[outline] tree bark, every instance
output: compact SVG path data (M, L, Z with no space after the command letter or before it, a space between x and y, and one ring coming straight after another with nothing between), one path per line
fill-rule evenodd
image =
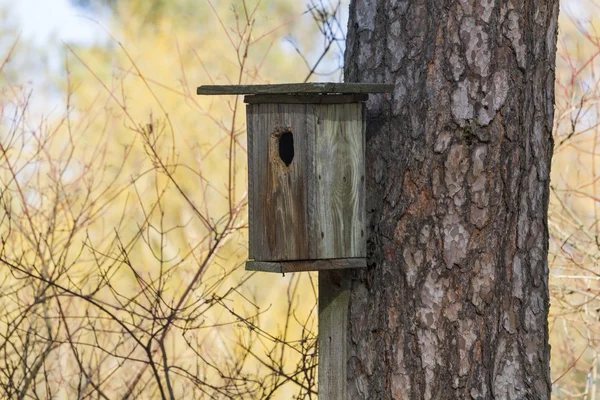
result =
M348 399L550 399L548 324L548 226L549 176L553 145L554 77L558 8L558 1L492 0L443 1L439 0L355 0L351 2L345 66L345 82L383 82L396 84L393 96L375 95L368 101L367 148L367 218L369 226L368 270L344 272L351 281L348 335Z

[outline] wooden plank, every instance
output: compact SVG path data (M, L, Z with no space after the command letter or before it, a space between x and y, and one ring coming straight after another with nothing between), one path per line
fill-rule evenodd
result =
M318 337L318 400L348 400L347 379L348 350L347 341L349 305L351 281L349 271L341 270L319 271L318 306L319 310L318 319L319 330Z
M294 83L290 84L274 84L252 85L204 85L197 88L197 95L234 95L257 94L280 94L341 93L392 93L394 89L394 84L368 83Z
M314 211L309 213L311 225L309 230L311 237L315 238L311 251L311 259L355 257L366 257L365 212L364 122L364 103L325 105L317 106L318 124L314 152L315 172L312 176L314 181L311 185L314 189Z
M254 242L252 239L255 229L254 212L254 204L256 200L254 196L254 183L257 178L258 171L254 168L254 164L259 161L254 153L254 144L253 135L251 135L250 125L254 126L256 122L255 118L248 106L246 114L247 138L247 155L248 159L247 170L248 175L247 179L248 191L248 252L250 258L254 257Z
M368 94L328 94L322 95L318 94L314 95L309 95L305 94L297 95L260 94L256 95L246 95L244 98L244 102L249 104L264 103L293 104L338 104L364 102L368 100Z
M366 268L366 258L347 258L343 259L308 260L292 261L285 261L275 262L248 260L246 263L246 270L251 271L257 271L277 273L286 273L306 271L332 270L337 269L360 268Z
M309 149L309 140L314 137L315 116L307 113L307 104L250 104L247 108L248 131L252 144L248 149L248 153L252 184L252 191L249 196L251 214L249 215L250 257L259 260L273 260L277 261L310 259L309 252L311 244L308 229L308 199L309 195L308 176L313 162L311 158L313 153ZM279 156L278 144L279 136L288 130L293 136L294 158L288 167Z

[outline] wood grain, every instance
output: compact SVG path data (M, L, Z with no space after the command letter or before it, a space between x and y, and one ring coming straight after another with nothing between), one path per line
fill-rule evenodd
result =
M348 313L351 283L349 275L344 270L332 270L330 271L319 271L318 316L319 331L318 336L318 379L319 387L318 400L348 400L347 378L348 354Z
M338 104L364 102L368 100L368 94L316 94L312 95L308 94L291 95L269 94L259 94L255 95L246 95L243 102L252 104L261 103L294 104Z
M247 105L249 172L249 198L250 258L259 261L277 261L357 258L366 257L365 223L364 146L364 103L336 104L261 104ZM295 157L287 167L280 158L278 152L278 137L287 130L293 134Z
M394 89L394 84L366 83L293 83L289 84L275 84L253 85L204 85L197 88L197 95L233 95L256 94L289 94L340 93L392 93Z
M249 271L257 271L277 273L287 273L307 271L315 271L356 268L366 268L366 258L347 258L343 259L310 260L292 261L285 261L275 262L248 260L244 268Z
M316 258L366 257L365 227L364 140L364 106L361 102L352 104L318 106L318 126L315 147L315 173L310 177L314 178L315 196L312 200L314 204L314 218L310 219L311 225L310 234L316 238L312 249Z
M309 148L309 142L314 136L315 123L313 117L307 116L307 105L283 104L249 104L247 108L247 118L250 146L248 150L249 160L249 179L252 183L249 201L253 212L249 215L250 239L250 258L271 261L309 259L310 237L308 230L308 201L309 197L308 176L312 167L312 152ZM291 164L287 167L278 156L278 137L287 130L293 134L295 155Z

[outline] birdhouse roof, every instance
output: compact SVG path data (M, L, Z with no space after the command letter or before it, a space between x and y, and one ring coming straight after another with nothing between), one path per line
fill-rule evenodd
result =
M286 95L325 94L358 94L381 93L389 93L393 92L394 84L368 83L330 83L302 83L280 84L240 85L204 85L197 88L197 95L266 95L271 94Z

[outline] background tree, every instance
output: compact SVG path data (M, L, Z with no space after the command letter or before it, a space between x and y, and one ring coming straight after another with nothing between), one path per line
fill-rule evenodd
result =
M550 387L548 334L548 228L547 219L554 105L554 72L559 1L535 3L521 1L399 2L385 0L374 2L351 2L344 79L350 82L389 82L397 85L393 97L374 96L370 101L367 140L369 240L370 269L352 275L348 329L349 362L348 367L349 398L499 399L550 398Z

